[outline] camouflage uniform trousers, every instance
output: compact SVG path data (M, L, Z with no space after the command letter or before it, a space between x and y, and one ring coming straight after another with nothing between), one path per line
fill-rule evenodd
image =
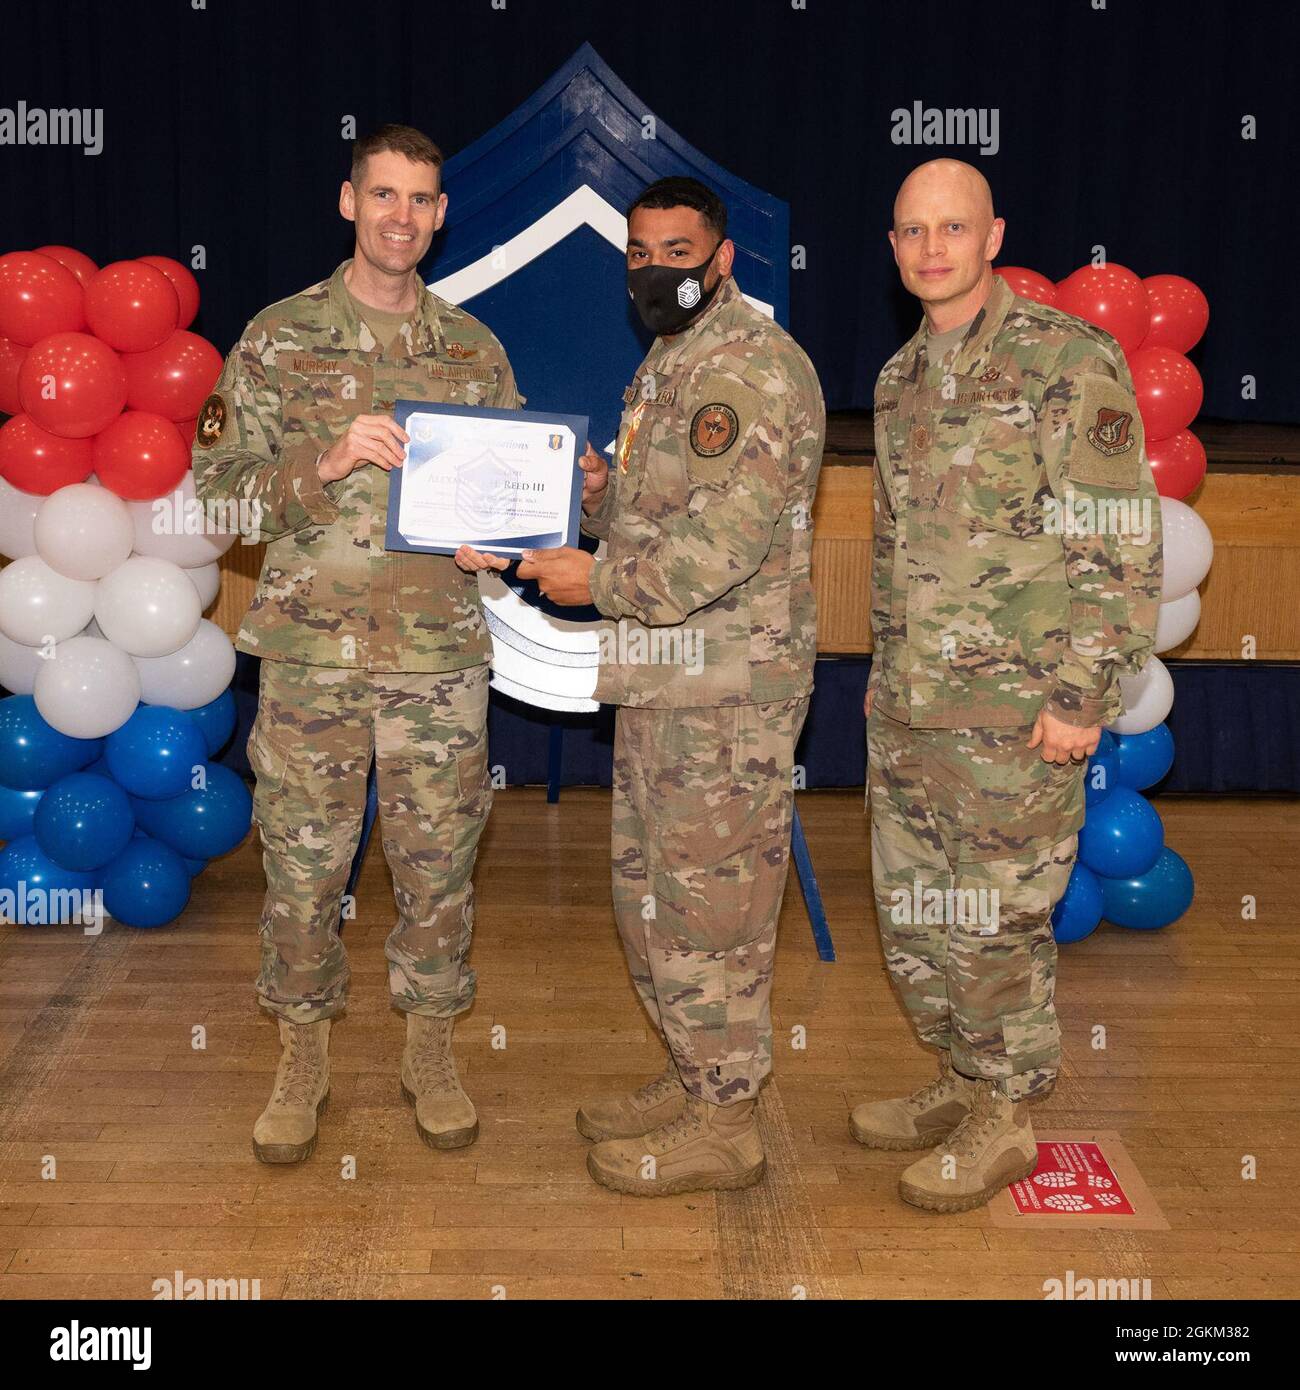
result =
M964 1076L993 1079L1011 1100L1031 1099L1051 1091L1059 1065L1060 1043L1054 998L1057 955L1050 914L1067 887L1083 813L1083 764L1056 767L1027 746L1032 729L914 729L875 710L868 721L868 791L872 820L872 876L878 921L888 970L921 1042L950 1052L953 1067Z
M362 825L371 757L375 759L383 849L393 878L398 920L385 945L393 1003L405 1012L450 1017L471 1007L476 977L467 962L473 923L472 868L493 797L487 765L487 665L440 674L380 673L265 659L261 663L259 708L247 748L256 779L253 816L261 832L267 888L260 926L262 960L255 989L265 1008L295 1023L331 1018L344 1007L350 970L339 930L341 905Z
M807 710L807 697L774 703L693 708L618 708L613 769L612 875L615 916L633 980L646 1009L673 1056L687 1090L713 1104L753 1100L772 1065L770 998L777 927L788 867L793 807L793 753Z

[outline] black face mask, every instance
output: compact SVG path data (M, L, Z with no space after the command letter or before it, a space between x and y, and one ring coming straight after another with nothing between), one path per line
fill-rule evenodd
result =
M721 277L712 288L704 288L705 274L717 251L718 247L702 264L691 267L651 265L628 271L627 279L629 295L645 325L657 335L671 335L681 330L709 304L721 283Z

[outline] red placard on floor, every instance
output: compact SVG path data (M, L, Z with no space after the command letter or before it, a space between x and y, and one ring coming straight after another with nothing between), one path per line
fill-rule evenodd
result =
M1032 1176L1011 1186L1010 1195L1017 1212L1022 1215L1098 1215L1132 1216L1136 1212L1100 1144L1095 1142L1055 1140L1038 1141L1038 1164Z

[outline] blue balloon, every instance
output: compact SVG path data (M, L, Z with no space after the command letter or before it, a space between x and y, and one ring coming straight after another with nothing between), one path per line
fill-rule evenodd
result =
M1084 782L1086 807L1091 807L1103 801L1119 783L1118 772L1118 758L1114 739L1103 731L1103 740L1094 754L1088 759ZM1104 741L1110 739L1109 745Z
M1099 879L1083 864L1075 862L1065 892L1053 911L1052 921L1055 938L1058 943L1076 942L1090 935L1099 925L1103 910L1103 890Z
M40 925L65 923L83 920L83 913L94 913L95 903L85 895L92 894L97 886L97 875L68 870L55 863L41 849L34 834L13 839L0 853L0 915L19 925Z
M187 905L190 894L190 879L181 856L166 845L145 835L131 839L123 851L102 873L104 909L118 921L130 927L151 928L162 926L174 920Z
M0 840L8 841L33 833L33 824L36 808L45 791L38 789L21 791L0 785Z
M252 796L242 779L230 769L220 764L204 763L206 785L166 800L134 799L133 804L138 826L187 858L208 859L227 853L241 842L251 825Z
M43 852L67 870L92 871L101 868L118 856L132 837L134 817L127 794L115 783L100 775L79 772L60 779L43 794L33 822L36 838Z
M82 770L86 773L108 779L111 781L115 780L105 757L101 756Z
M141 704L123 725L108 736L105 756L113 778L134 796L149 799L164 799L179 796L189 788L195 768L206 762L207 750L202 731L188 713L168 706L152 706Z
M1181 917L1190 906L1194 896L1194 880L1188 865L1174 850L1165 847L1150 870L1141 875L1101 880L1104 917L1119 926L1143 930L1163 928Z
M1166 776L1174 761L1174 740L1167 724L1162 723L1141 734L1119 736L1117 740L1118 770L1119 784L1136 790L1143 790L1153 786Z
M207 866L208 861L205 859L184 858L183 860L188 874L193 878L203 871Z
M31 695L11 695L0 700L0 784L19 790L46 788L63 776L81 769L98 758L103 748L103 739L76 739L57 731L43 719Z
M236 702L232 690L228 689L206 705L187 711L202 730L209 756L215 756L229 740L235 729L237 720Z
M1079 834L1079 860L1101 877L1120 878L1143 874L1155 863L1163 846L1163 828L1159 815L1145 798L1132 789L1120 786L1113 789L1111 794L1088 810L1085 822Z

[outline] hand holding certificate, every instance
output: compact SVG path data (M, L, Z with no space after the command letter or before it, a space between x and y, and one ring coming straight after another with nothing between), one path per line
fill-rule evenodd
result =
M409 437L403 467L391 471L386 548L453 555L462 546L515 559L526 549L576 545L584 473L578 460L587 435L587 418L399 400L394 417Z

